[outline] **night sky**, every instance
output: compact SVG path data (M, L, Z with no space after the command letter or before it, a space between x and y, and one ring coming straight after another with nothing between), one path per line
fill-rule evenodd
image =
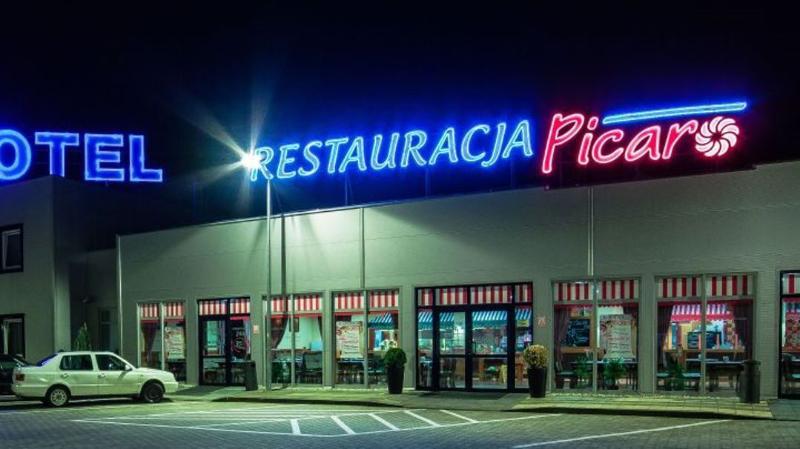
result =
M800 42L792 14L771 8L662 4L656 9L587 9L574 5L567 9L520 8L490 1L479 7L460 2L437 9L425 4L379 2L321 7L237 6L237 2L217 2L213 8L190 4L147 8L36 7L25 11L4 10L0 32L0 128L13 128L30 137L37 129L145 134L149 164L165 168L165 185L115 186L167 198L193 209L193 219L205 221L264 214L262 185L249 185L244 172L225 169L238 159L217 137L249 148L253 129L260 144L278 145L289 142L425 128L434 132L452 124L462 129L474 123L529 118L535 121L534 148L540 153L548 117L555 112L607 112L641 107L745 98L751 106L744 124L748 134L740 152L721 165L700 167L678 162L667 169L624 169L593 175L564 166L558 176L543 180L532 164L505 162L490 172L442 169L364 176L339 176L275 184L277 210L287 211L540 185L556 188L727 169L748 169L756 163L798 158L797 116ZM78 151L68 159L68 177L81 178L83 159ZM33 176L47 174L46 158L37 153Z

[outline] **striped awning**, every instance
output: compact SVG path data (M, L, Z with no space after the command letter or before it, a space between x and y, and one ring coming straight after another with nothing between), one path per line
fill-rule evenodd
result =
M501 324L506 325L508 313L503 310L490 310L488 311L478 311L472 312L473 326Z
M157 303L149 303L145 304L139 304L139 316L141 321L159 321L160 317L160 305Z
M555 302L587 301L594 299L594 290L592 287L592 282L587 280L585 281L556 282L553 285L553 297Z
M599 301L622 300L638 300L640 293L639 279L616 279L614 280L603 280L597 281Z
M397 309L399 304L399 290L374 290L369 292L369 306L370 310L377 309Z
M517 303L533 303L533 285L529 283L524 283L522 284L515 284L515 297Z
M250 300L247 298L235 298L230 300L230 315L241 315L250 314Z
M396 320L396 314L388 313L380 313L378 314L370 314L369 319L369 327L375 329L397 329Z
M677 277L657 278L656 294L658 299L669 299L692 298L697 298L701 296L700 286L701 276L681 276Z
M428 307L433 305L434 292L434 288L421 288L417 290L417 305L420 307Z
M466 305L468 301L468 296L469 292L467 287L448 287L444 288L440 288L436 289L437 293L437 305L443 306L458 305Z
M225 315L228 313L227 308L227 299L218 299L216 300L202 300L198 301L199 311L199 316Z
M800 313L800 298L793 298L791 299L784 299L783 301L785 308L785 313Z
M322 298L321 294L302 294L298 295L294 295L293 299L294 303L294 311L295 315L314 315L322 313Z
M165 318L166 319L174 320L185 319L185 308L183 302L168 302L164 304Z
M351 292L338 292L334 293L334 311L359 311L364 309L364 299L361 291L355 291Z
M753 294L753 276L750 274L729 274L727 275L714 275L706 277L706 293L708 297L751 297Z
M469 288L470 300L470 304L482 305L485 304L503 304L510 303L513 297L513 287L510 285L492 285L488 286L473 286Z
M529 321L531 318L531 314L532 312L530 307L519 307L517 308L516 309L516 320L519 321L526 320L524 321Z
M782 294L789 295L800 294L800 272L793 273L784 273L782 277L781 284Z
M271 298L270 303L270 309L269 311L273 317L278 317L288 315L290 307L289 298L281 296Z

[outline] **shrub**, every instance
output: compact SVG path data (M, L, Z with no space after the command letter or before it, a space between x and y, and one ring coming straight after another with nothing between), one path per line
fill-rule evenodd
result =
M524 349L523 358L528 368L546 368L548 363L548 351L543 345L532 345Z
M400 348L389 348L386 352L383 358L384 363L387 368L391 367L394 368L403 368L407 361L406 353Z

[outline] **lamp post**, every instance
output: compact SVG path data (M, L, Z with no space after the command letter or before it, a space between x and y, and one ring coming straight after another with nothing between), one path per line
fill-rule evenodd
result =
M265 236L266 242L265 246L266 254L266 289L265 293L267 308L271 303L271 224L270 226L272 212L271 209L271 176L269 172L265 171L266 187L266 203ZM258 156L257 151L254 150L241 156L240 165L251 171L267 170L261 165L261 157ZM265 379L265 383L267 391L271 391L271 378L268 374L268 369L271 357L271 352L268 346L265 350L266 356L263 368ZM267 338L264 340L267 346L270 344L269 340L271 337L269 328L262 327ZM263 320L264 315L262 312L262 323L266 325L266 320Z

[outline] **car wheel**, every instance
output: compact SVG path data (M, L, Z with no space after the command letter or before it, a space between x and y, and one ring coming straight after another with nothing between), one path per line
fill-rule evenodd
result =
M164 394L164 389L159 383L155 382L150 382L144 386L142 390L141 397L142 401L148 403L156 403L160 402L163 398Z
M66 405L69 401L70 397L69 392L65 387L61 386L53 386L47 393L45 399L45 403L50 406L55 407L60 407Z

